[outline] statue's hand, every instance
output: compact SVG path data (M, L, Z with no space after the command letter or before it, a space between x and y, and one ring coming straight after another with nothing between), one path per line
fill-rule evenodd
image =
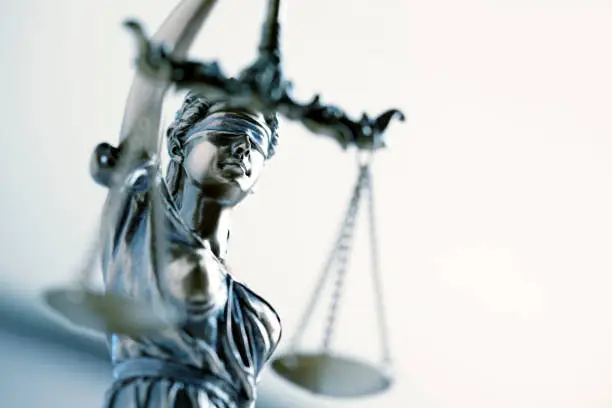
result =
M123 25L130 30L136 39L137 50L136 65L138 71L150 80L162 83L169 84L172 76L172 62L170 57L170 53L166 50L165 44L157 44L148 39L141 24L134 20L128 20Z

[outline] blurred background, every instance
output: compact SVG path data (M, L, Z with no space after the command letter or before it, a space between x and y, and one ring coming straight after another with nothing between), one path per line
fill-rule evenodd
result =
M296 95L304 99L319 91L326 102L340 105L353 115L398 107L407 112L408 122L389 127L389 148L376 158L375 181L384 286L397 378L395 386L387 393L361 400L334 400L315 397L293 387L268 370L261 383L261 407L576 408L600 408L612 406L612 258L612 120L612 2L601 0L433 0L425 2L392 0L313 1L286 1L282 42L286 75L294 81ZM177 2L168 0L76 1L8 0L0 2L0 118L2 123L0 229L0 396L5 407L100 407L110 376L105 346L98 338L81 334L57 322L41 307L40 292L71 281L91 237L106 193L89 178L88 163L92 148L101 141L116 143L125 101L133 73L134 42L120 24L125 18L138 17L152 33ZM259 184L255 195L236 211L229 262L238 277L275 305L284 321L286 341L294 331L330 246L356 176L355 157L324 138L311 136L299 126L282 121L279 152ZM192 58L218 59L226 72L232 75L254 58L266 1L222 0L193 48ZM342 352L374 361L379 354L364 229L353 256L336 346ZM169 99L169 114L178 106L177 95Z

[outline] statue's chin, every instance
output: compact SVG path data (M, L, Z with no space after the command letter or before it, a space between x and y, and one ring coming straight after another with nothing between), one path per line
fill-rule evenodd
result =
M220 203L230 206L235 205L242 201L249 193L253 186L253 180L246 175L241 168L239 172L236 168L220 170L216 173L214 178L208 180L209 182L202 184L202 191L203 195Z
M191 303L187 304L184 311L184 315L188 321L198 321L206 318L214 308L214 303L210 302L207 304L201 304Z

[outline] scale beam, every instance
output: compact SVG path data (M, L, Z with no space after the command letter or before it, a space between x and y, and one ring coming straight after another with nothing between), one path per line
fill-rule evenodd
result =
M317 94L305 103L297 100L291 95L292 83L283 75L280 58L279 23L280 0L271 0L263 27L258 58L237 77L230 77L224 74L217 62L194 61L175 57L166 51L163 43L157 43L152 39L147 39L141 26L135 21L129 21L128 26L137 37L138 50L136 64L141 73L154 81L170 82L179 90L189 90L201 93L213 99L222 100L236 108L248 108L262 112L276 112L290 120L299 122L313 133L330 137L338 142L343 148L354 147L364 150L374 150L385 147L384 133L392 120L405 121L405 115L398 109L390 109L375 116L365 113L358 119L353 119L339 106L321 103L322 97Z

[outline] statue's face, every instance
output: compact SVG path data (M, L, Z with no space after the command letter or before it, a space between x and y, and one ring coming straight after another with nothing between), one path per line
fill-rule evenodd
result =
M184 167L188 175L188 183L200 189L203 196L230 204L234 204L240 201L250 192L257 180L264 166L270 140L271 131L261 116L250 113L226 112L216 112L194 125L187 135L185 146L185 154Z

